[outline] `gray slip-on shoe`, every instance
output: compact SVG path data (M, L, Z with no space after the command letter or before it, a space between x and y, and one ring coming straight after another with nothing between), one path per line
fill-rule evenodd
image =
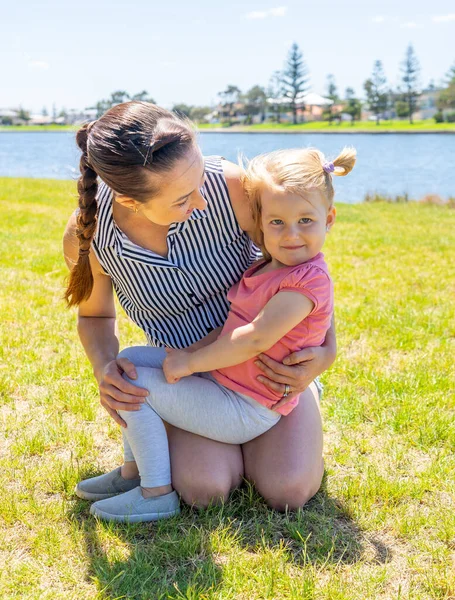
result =
M95 502L90 509L91 514L103 520L110 521L135 523L140 522L154 521L171 517L180 513L179 498L175 491L161 496L146 498L143 497L141 487L136 488L120 495L108 499Z
M121 472L121 467L118 468L108 473L99 476L84 480L78 483L75 489L75 494L79 497L86 500L97 501L107 499L122 493L132 490L140 485L140 479L127 480L122 477Z

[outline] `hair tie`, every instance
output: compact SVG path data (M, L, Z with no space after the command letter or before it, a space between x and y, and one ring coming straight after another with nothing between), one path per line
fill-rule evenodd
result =
M329 174L334 172L335 171L335 167L333 162L327 162L323 164L322 167L325 172Z
M89 254L90 252L90 247L85 249L79 248L79 256L85 256Z

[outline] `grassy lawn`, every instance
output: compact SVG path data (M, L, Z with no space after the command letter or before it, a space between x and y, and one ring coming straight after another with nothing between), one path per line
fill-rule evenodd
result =
M248 126L235 126L229 127L219 124L197 124L200 131L209 130L224 132L294 132L311 133L315 132L336 133L358 133L362 132L371 133L392 133L399 132L414 133L429 132L433 133L444 132L450 132L455 133L455 123L435 123L434 118L421 121L417 121L411 125L408 121L397 120L393 121L382 121L378 127L374 121L355 122L353 126L349 122L344 122L339 125L332 125L325 121L317 122L311 122L295 125L288 123L267 123ZM79 127L54 125L46 126L38 126L0 126L0 132L5 131L76 131Z
M328 240L326 254L335 280L339 357L324 379L327 388L323 402L326 474L321 491L298 513L280 514L269 510L249 485L233 493L230 503L201 512L186 507L179 518L148 525L106 525L89 517L89 503L76 498L72 491L77 480L115 467L121 459L120 430L99 406L95 383L75 330L75 316L61 302L65 269L60 253L62 229L75 204L74 182L7 179L0 179L0 264L2 285L0 291L0 556L1 562L0 599L165 599L422 600L455 598L455 386L453 360L455 353L455 210L435 205L376 203L338 207L338 222ZM143 342L142 333L120 316L121 346Z
M373 121L367 121L355 122L354 126L347 122L343 122L339 125L329 123L325 121L319 121L305 123L294 125L290 123L267 123L248 126L239 126L225 127L214 125L205 125L201 124L197 127L202 131L209 129L225 131L248 132L282 132L321 133L390 133L415 133L430 132L434 133L443 132L451 132L455 133L455 123L435 123L434 118L421 121L417 121L411 125L408 121L381 121L379 126Z

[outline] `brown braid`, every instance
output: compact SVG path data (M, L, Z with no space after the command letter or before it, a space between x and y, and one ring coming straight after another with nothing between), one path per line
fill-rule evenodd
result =
M93 277L89 260L90 246L96 229L97 207L96 197L98 186L96 173L88 162L87 149L87 135L89 126L85 125L77 132L76 141L82 152L80 164L81 175L78 181L79 205L79 212L77 216L77 227L76 232L79 242L79 253L78 260L71 272L67 289L65 293L65 298L68 306L74 306L90 297L93 286Z
M90 266L89 254L97 223L97 177L107 185L115 194L128 197L139 203L146 203L159 194L162 183L175 166L176 162L184 158L188 152L196 147L196 133L191 123L175 114L150 103L133 101L114 106L96 121L82 127L77 133L76 140L82 152L80 164L81 177L78 182L79 208L76 231L79 242L79 254L77 263L72 270L65 298L69 306L77 305L90 297L93 287L93 277Z

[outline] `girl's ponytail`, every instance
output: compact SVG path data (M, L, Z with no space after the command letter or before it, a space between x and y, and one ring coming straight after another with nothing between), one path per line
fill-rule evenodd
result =
M352 171L356 161L356 150L351 147L345 147L343 149L335 160L333 160L333 164L335 168L332 174L339 176L345 176Z
M96 196L98 187L96 173L88 161L87 146L87 139L91 124L88 124L79 129L76 135L76 141L82 152L80 163L81 176L78 181L79 205L76 234L79 241L79 253L77 262L71 270L67 289L64 296L69 307L79 304L90 297L93 287L93 277L91 269L89 256L91 243L96 230L97 208Z

